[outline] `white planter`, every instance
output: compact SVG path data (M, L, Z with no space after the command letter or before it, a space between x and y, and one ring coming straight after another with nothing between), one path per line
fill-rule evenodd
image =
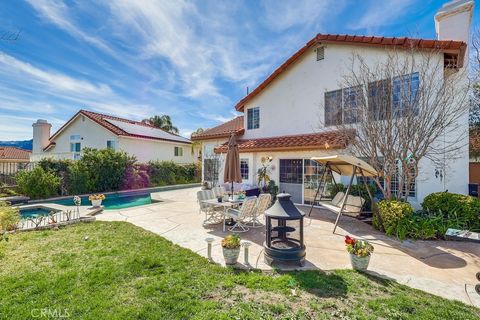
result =
M353 254L350 254L351 266L352 264L353 269L361 271L363 271L367 270L369 263L370 259L370 255L365 257L361 257Z
M102 203L102 199L97 199L99 200L91 200L92 207L100 207Z
M224 258L227 265L235 265L237 262L239 255L240 251L240 247L234 249L230 249L222 247L223 251Z

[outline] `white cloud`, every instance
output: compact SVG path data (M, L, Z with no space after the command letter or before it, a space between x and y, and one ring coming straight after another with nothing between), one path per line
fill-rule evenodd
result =
M69 13L69 9L62 0L57 1L53 0L27 0L28 3L45 19L71 34L74 38L78 38L95 46L102 50L107 52L112 55L115 55L115 51L110 48L105 42L100 39L82 31L82 30L73 23L74 19Z
M99 94L103 95L111 93L111 90L109 86L104 84L96 85L86 81L77 79L55 72L49 72L35 67L28 63L24 62L4 53L0 52L0 72L3 71L7 73L11 72L28 77L28 79L35 81L57 90L75 92L80 92L83 94Z

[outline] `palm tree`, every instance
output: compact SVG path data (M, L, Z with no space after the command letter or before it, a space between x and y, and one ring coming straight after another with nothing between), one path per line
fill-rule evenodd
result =
M192 141L191 148L191 153L194 154L196 149L199 149L199 155L201 158L202 148L202 142L200 141ZM196 131L192 132L191 137L197 134L203 133L204 131L204 129L202 128L198 128Z
M142 120L142 122L147 123L161 129L171 133L178 134L179 132L178 128L174 126L173 125L172 121L170 116L166 115L162 115L162 116L155 115L147 119Z

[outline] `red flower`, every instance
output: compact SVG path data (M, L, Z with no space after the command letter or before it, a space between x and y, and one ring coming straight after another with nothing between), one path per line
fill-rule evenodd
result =
M344 240L346 245L353 245L351 246L355 245L355 239L354 239L347 235L346 237L345 235L345 240Z

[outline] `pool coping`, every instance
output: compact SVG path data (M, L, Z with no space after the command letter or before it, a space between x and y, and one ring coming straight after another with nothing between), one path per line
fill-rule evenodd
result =
M15 206L21 209L25 209L42 207L48 209L52 209L64 212L69 210L73 210L76 208L73 206L66 206L58 204L47 202L43 202L41 203L37 203ZM97 208L89 206L79 206L80 214L80 216L92 216L97 214L103 210L103 207L97 207Z
M177 190L201 186L201 183L192 183L188 184L180 184L164 186L157 187L153 187L137 189L122 190L118 191L103 192L102 194L107 195L121 194L132 195L136 195L143 194L160 192L164 191ZM69 199L74 197L76 195L69 195L67 196L63 196L37 200L31 200L27 202L27 205L40 204L46 204L50 202L48 201L53 201ZM77 195L80 197L86 197L90 195L96 193L90 193L86 194Z

